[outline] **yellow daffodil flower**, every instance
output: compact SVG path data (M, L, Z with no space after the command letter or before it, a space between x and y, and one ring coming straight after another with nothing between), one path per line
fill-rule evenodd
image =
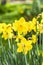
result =
M22 18L20 18L20 20L14 22L16 23L13 23L13 27L11 27L15 30L13 31L18 31L19 34L23 34L21 33L26 34L27 32L27 28L28 30L27 25L25 20L22 16Z
M38 19L34 18L33 17L32 22L35 26L37 24L37 20Z
M7 24L9 25L5 25L7 26L3 29L2 38L6 39L5 40L9 38L11 39L13 36L14 35L13 32L11 25L12 24Z
M35 44L37 41L37 36L36 35L32 35L32 42Z
M33 21L29 21L28 24L28 30L30 33L33 29L36 33L36 26L31 22Z
M0 33L4 32L3 31L6 27L6 23L0 23Z
M18 49L17 47L17 52L21 53L22 52L24 54L28 54L26 53L32 49L32 47L31 43L28 39L28 42L26 39L22 39L20 43L17 43Z

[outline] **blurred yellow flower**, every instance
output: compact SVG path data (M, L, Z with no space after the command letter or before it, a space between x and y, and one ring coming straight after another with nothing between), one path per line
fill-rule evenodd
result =
M9 25L5 25L7 26L3 29L2 38L6 39L5 40L9 38L11 39L13 36L13 31L11 25L12 24L7 24Z
M40 33L43 33L43 24L40 24Z
M23 39L25 38L21 35L19 33L16 37L15 36L17 43L19 39Z
M41 24L43 24L43 19L41 19Z
M6 27L6 23L0 23L0 33L4 32L3 31Z
M43 61L42 64L43 65Z
M12 39L14 35L12 34L14 33L8 33L10 34L4 33L2 34L2 38L6 39L4 40L11 39Z
M37 41L37 36L36 35L32 35L32 42L35 44Z
M22 52L24 54L28 54L26 53L32 49L32 47L31 43L28 39L28 42L25 38L23 39L22 39L20 43L17 43L18 49L17 47L17 52L21 53Z
M3 34L4 32L9 33L13 32L11 25L12 24L7 24L5 28L3 30Z
M38 23L37 26L37 30L41 33L43 33L43 24L42 23Z
M32 22L33 21L29 21L28 24L28 32L31 32L33 28L31 27L33 27Z
M8 39L8 34L4 33L3 35L2 33L2 38L6 39L4 40Z
M35 26L37 24L37 20L38 19L34 18L33 17L32 22Z
M30 22L29 20L28 25L28 30L30 33L33 29L36 33L36 27L31 20Z
M22 16L20 19L21 20L16 21L13 23L13 27L12 27L15 32L16 30L19 34L23 34L21 33L26 34L27 32L27 28L28 30L27 25L25 20Z

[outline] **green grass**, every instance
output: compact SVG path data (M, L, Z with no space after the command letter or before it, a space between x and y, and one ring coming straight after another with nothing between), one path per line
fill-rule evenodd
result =
M28 18L30 19L31 15L31 10L32 4L11 4L13 5L9 4L7 4L3 6L0 5L0 22L4 22L8 23L8 22L12 23L14 20L18 19L23 16L23 17ZM21 8L24 12L25 13L22 13L18 10ZM43 11L43 3L41 6L41 7Z
M30 10L30 3L29 5L27 4L21 4L11 5L7 4L4 6L0 6L1 7L0 18L0 22L10 22L14 21L14 20L19 18L28 14L30 14L29 11L26 12L25 10ZM19 9L21 9L25 12L23 14L21 13Z

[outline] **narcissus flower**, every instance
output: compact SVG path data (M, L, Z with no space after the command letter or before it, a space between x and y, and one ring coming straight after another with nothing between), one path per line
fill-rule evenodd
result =
M7 24L9 25L5 25L7 26L3 29L2 38L6 39L5 40L9 38L10 40L12 38L14 34L13 35L13 31L11 25L12 24Z
M12 27L14 31L16 31L20 34L26 34L27 32L27 28L28 30L27 25L25 20L22 16L22 18L19 19L21 20L18 20L13 23L13 27Z
M20 43L17 43L18 49L17 47L17 52L20 53L22 52L24 54L28 54L26 53L32 49L32 47L31 43L28 39L28 42L25 38L23 39L22 39Z
M3 33L2 35L2 39L3 37L6 41L8 39L12 39L14 37L13 33L8 33L10 34L6 33Z
M38 19L34 18L33 17L32 22L35 26L37 24L37 20Z
M19 41L17 40L25 39L22 35L19 34L15 37L17 42Z
M43 34L43 23L42 25L41 23L39 28L41 29L39 29L41 34L42 32Z
M36 35L32 35L32 42L35 44L37 41L37 36Z
M33 21L29 21L28 24L28 32L31 32L32 30L36 32L36 26L31 22Z
M6 23L0 23L0 35L6 27Z

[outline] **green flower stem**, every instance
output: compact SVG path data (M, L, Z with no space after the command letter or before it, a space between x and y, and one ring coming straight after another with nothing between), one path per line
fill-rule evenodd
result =
M40 51L41 49L41 33L39 36L39 41L40 43L39 42L40 46Z
M38 41L37 39L36 45L36 49L37 61L37 65L38 65L38 54L37 56L39 48L38 45ZM38 40L38 36L37 31L38 33L37 26L37 22L36 25L36 36ZM36 62L35 63L36 65Z
M26 65L28 65L27 60L26 54L25 56L24 54L25 60Z
M37 39L38 39L38 36L37 31L38 33L37 26L38 24L36 22L36 35ZM36 45L36 49L38 55L38 49L39 51L38 44L38 40L37 40Z
M11 48L10 39L8 39L8 43L10 50Z
M43 50L43 32L42 34L42 52Z
M0 42L2 45L2 38L0 34Z
M41 54L43 51L43 32L41 35ZM40 60L41 64L43 61L43 57L41 55L41 62Z

